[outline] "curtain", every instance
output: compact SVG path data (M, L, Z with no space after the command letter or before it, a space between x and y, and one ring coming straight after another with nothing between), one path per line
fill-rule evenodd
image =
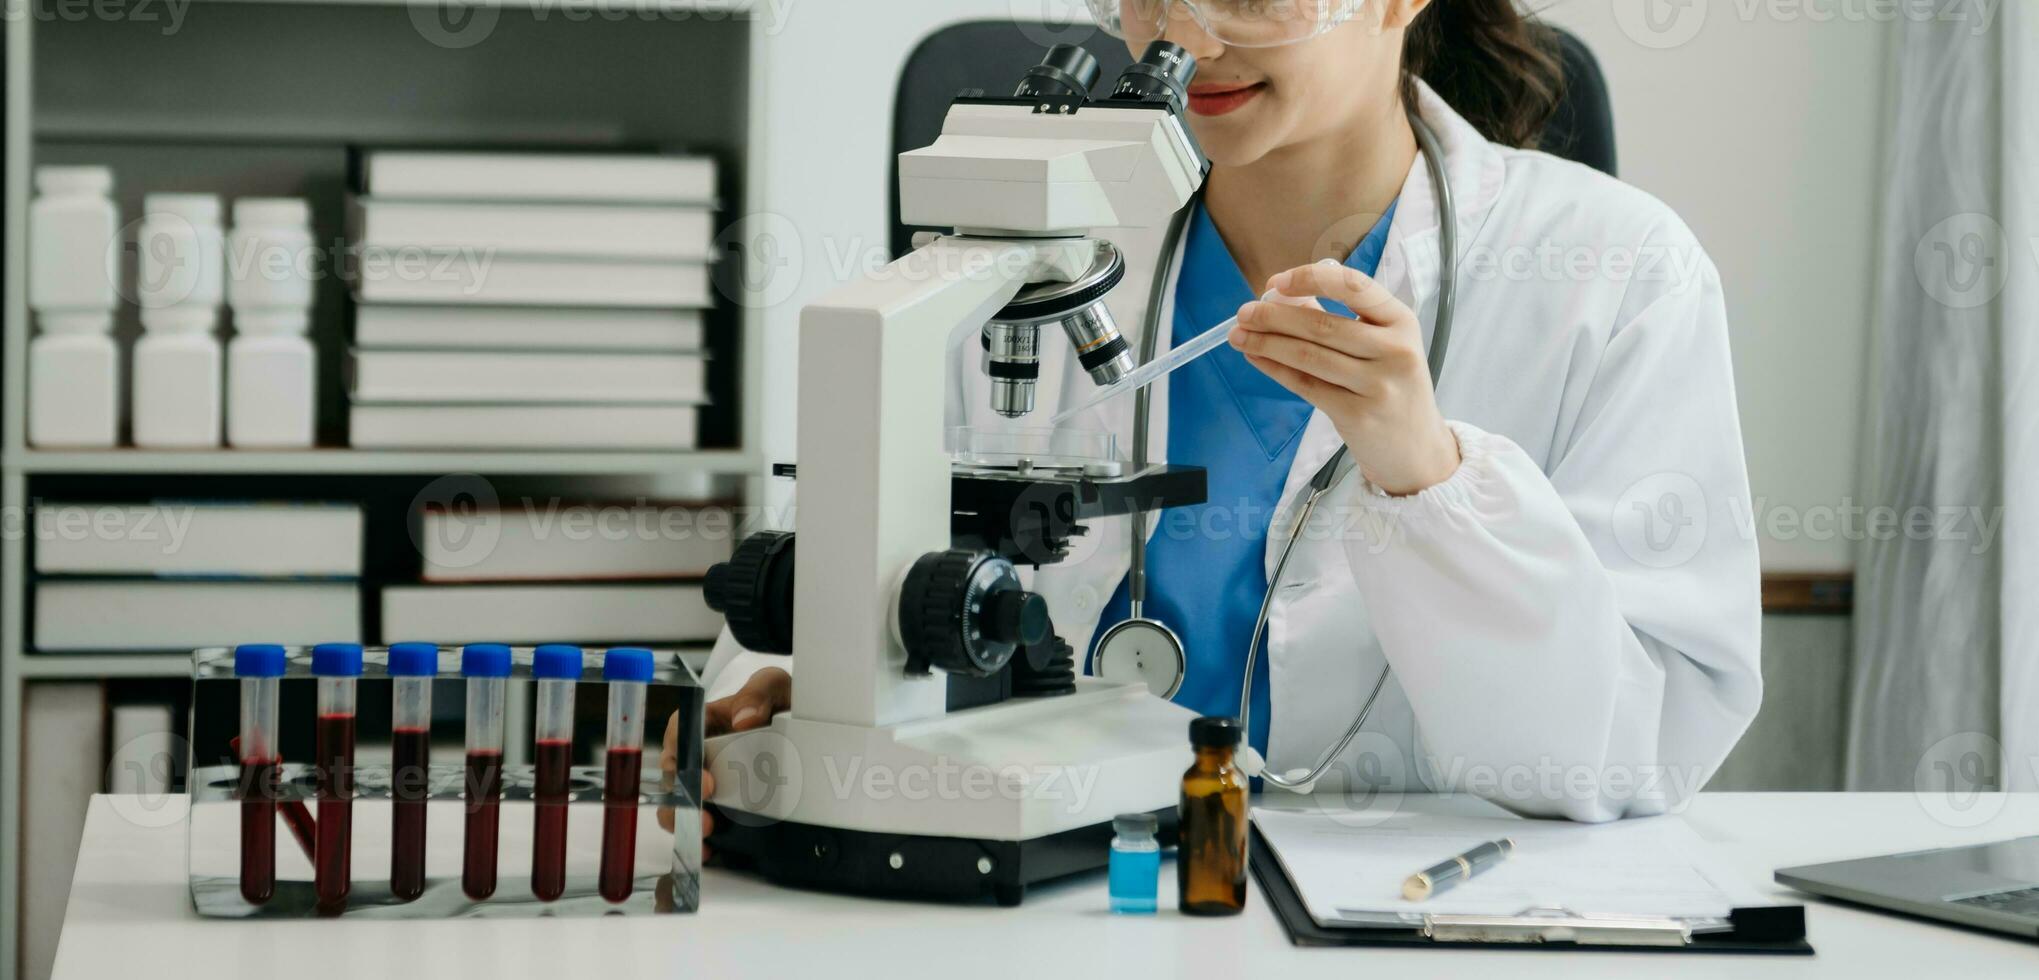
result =
M1907 14L1896 22L1877 313L1870 344L1872 405L1866 450L1868 502L1860 543L1847 760L1847 787L1866 790L2039 789L2039 575L2039 525L2026 503L2039 491L2039 169L2039 4L2004 2L1994 23L1945 16L1945 4L1906 0Z

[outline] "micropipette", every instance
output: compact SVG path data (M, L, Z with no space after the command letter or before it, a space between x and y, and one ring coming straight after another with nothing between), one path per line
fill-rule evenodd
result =
M1235 315L1184 343L1174 346L1167 352L1126 374L1117 383L1101 388L1089 398L1053 416L1049 421L1050 428L1057 427L1088 410L1122 395L1142 389L1223 344L1238 321ZM1259 298L1264 301L1302 307L1317 307L1315 300L1308 297L1292 297L1270 290Z

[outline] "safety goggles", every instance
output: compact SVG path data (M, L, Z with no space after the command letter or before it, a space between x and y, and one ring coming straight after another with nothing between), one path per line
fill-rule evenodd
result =
M1165 35L1172 19L1192 20L1204 33L1224 44L1237 47L1272 47L1308 41L1346 22L1367 5L1365 0L1086 0L1096 23L1105 31L1138 47Z

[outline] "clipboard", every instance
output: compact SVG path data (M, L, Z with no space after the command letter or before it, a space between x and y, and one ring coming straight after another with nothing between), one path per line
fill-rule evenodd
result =
M1324 927L1314 920L1257 825L1249 831L1249 868L1293 945L1309 947L1359 946L1425 948L1531 949L1570 951L1670 952L1811 955L1815 951L1806 938L1803 906L1740 907L1733 909L1725 929L1696 931L1678 920L1631 917L1577 917L1555 909L1517 916L1430 916L1422 927L1356 926Z

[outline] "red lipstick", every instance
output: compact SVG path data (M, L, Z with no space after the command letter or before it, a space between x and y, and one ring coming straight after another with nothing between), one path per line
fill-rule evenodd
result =
M1241 107L1259 95L1266 87L1265 83L1255 83L1244 85L1229 83L1212 83L1192 86L1189 90L1189 102L1191 110L1198 115L1217 116L1229 113Z

